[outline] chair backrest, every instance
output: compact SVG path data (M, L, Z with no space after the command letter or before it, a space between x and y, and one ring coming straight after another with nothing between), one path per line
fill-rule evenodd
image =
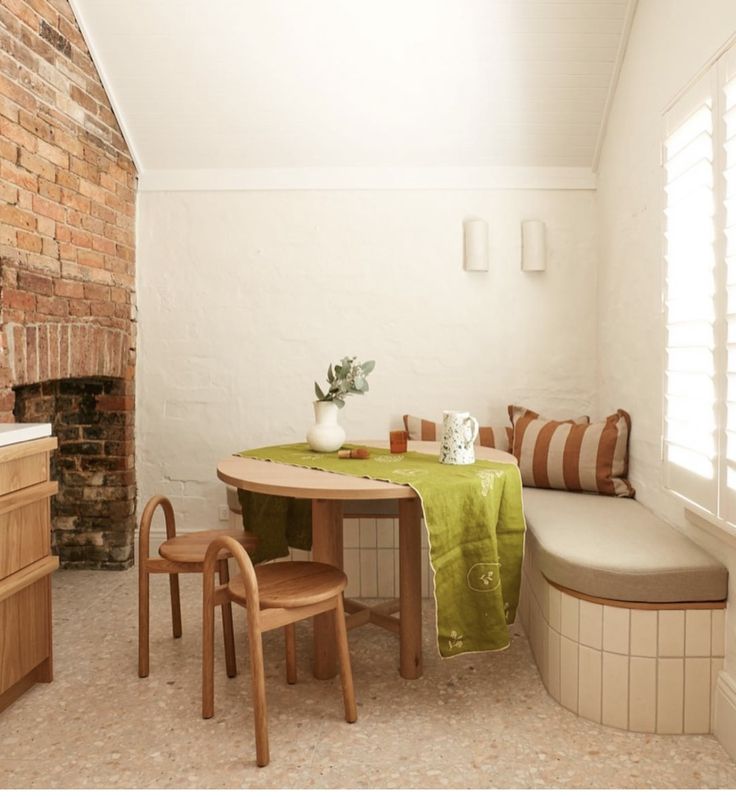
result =
M150 545L150 531L152 519L156 509L160 506L164 512L166 533L167 539L171 539L176 536L176 528L175 517L173 507L169 499L162 495L155 495L147 503L142 514L140 524L139 551L139 557L148 558Z
M230 536L222 535L214 540L208 547L204 560L203 573L203 586L206 606L213 596L215 588L215 571L217 570L218 554L222 549L228 549L238 566L244 583L246 595L246 608L249 626L255 628L258 622L259 606L259 592L258 583L254 567L247 552L243 546Z

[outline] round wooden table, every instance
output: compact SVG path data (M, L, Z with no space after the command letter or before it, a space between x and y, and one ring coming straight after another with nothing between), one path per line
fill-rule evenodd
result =
M421 504L414 490L408 486L265 461L233 456L219 462L217 469L218 477L224 482L237 488L263 494L312 500L312 559L343 568L343 501L366 501L364 516L373 516L369 502L379 500L396 500L399 523L399 599L369 607L346 598L348 629L370 622L399 634L400 673L403 678L414 679L422 675L421 554ZM321 679L331 678L338 672L333 624L329 616L314 617L314 676ZM516 462L510 454L492 448L476 447L476 458L500 462ZM409 451L438 455L438 442L409 441ZM385 441L362 441L352 444L388 448Z

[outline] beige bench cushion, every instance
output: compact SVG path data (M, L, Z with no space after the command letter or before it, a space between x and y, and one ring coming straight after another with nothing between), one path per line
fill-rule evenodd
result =
M658 518L639 503L631 499L530 488L524 488L523 495L527 527L527 542L535 562L547 579L564 587L596 597L636 602L690 602L722 600L726 598L728 576L726 568L676 529Z

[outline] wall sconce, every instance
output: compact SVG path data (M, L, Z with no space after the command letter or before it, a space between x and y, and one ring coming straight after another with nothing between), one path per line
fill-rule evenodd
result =
M523 271L546 271L546 232L545 223L538 220L528 220L522 222L522 250L521 267Z
M464 270L469 271L488 271L488 226L486 221L477 218L467 219L463 222L464 236Z

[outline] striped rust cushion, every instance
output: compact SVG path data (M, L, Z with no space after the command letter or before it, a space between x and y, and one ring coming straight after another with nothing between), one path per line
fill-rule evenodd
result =
M629 414L621 409L600 422L584 423L573 421L553 421L542 418L536 413L523 407L509 406L509 414L513 427L513 455L517 458L523 482L525 486L587 492L633 498L635 490L627 479L628 469L628 444L631 422Z
M409 415L403 415L404 425L410 440L417 440L432 441L441 439L442 429L442 424L425 420ZM482 446L494 448L506 452L511 452L512 444L512 427L494 426L480 426L477 443Z

